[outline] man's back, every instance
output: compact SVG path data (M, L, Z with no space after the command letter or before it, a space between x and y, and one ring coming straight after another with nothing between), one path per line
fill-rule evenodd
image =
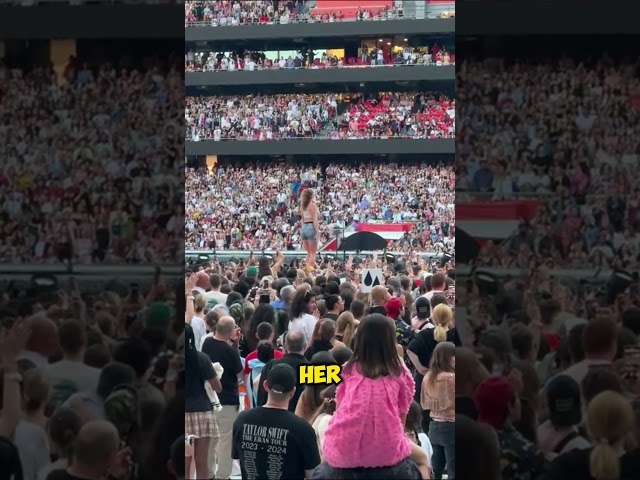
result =
M271 360L264 366L261 374L261 378L267 378L268 373L275 365L283 363L291 366L297 374L297 380L296 391L289 403L289 412L295 412L297 404L304 387L300 384L299 377L299 367L302 365L308 365L309 363L305 357L301 354L291 353L287 353L280 358ZM257 395L257 405L261 406L265 404L267 400L267 394L261 381L260 383Z
M51 390L52 403L57 406L66 400L73 394L77 392L88 392L95 393L96 391L100 374L100 370L89 366L79 362L73 362L65 360L60 360L58 362L48 365L45 370Z
M233 426L233 435L232 458L239 459L243 478L270 478L301 479L305 477L305 471L315 469L320 463L320 459L315 432L309 423L287 410L276 408L257 407L240 413Z
M238 375L243 369L238 350L233 347L226 342L211 337L207 337L202 347L202 352L208 355L212 363L219 362L223 368L224 372L221 378L222 390L218 395L221 405L239 405L238 384Z

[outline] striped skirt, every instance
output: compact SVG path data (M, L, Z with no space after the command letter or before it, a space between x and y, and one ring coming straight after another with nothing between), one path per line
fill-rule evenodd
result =
M198 438L219 438L219 430L216 417L213 411L207 411L205 412L185 412L185 435L192 435Z

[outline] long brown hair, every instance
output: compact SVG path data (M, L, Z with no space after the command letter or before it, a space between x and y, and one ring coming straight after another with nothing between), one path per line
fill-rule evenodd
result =
M451 364L451 360L455 355L455 345L450 342L439 342L435 348L431 360L428 373L427 373L429 385L433 385L436 381L437 378L440 373L455 373L455 369Z
M331 385L320 392L320 396L322 399L322 403L316 411L311 419L309 423L313 424L317 417L322 414L332 415L335 413L336 409L335 394L336 396L336 384Z
M395 326L392 320L382 314L370 314L365 317L359 325L355 335L352 359L345 365L345 370L348 374L355 365L359 373L365 377L373 379L385 376L400 376L404 368L396 349L396 335Z
M348 311L344 311L338 318L336 325L336 332L342 334L342 341L347 348L353 349L354 338L357 326L355 322L355 319L352 313Z
M489 377L489 373L474 351L464 347L457 347L455 352L456 360L456 395L471 397L477 386L484 380Z
M306 210L310 204L313 198L313 192L310 188L306 188L301 194L300 201L300 205L303 210Z
M335 322L331 319L326 318L316 322L312 336L312 342L324 340L327 341L331 341L335 336L336 330L336 326Z

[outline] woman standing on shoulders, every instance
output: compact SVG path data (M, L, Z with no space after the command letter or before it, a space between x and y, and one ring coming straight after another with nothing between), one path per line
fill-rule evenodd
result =
M312 270L316 265L315 260L317 249L318 236L320 231L318 220L318 210L313 197L313 192L309 187L301 193L300 202L300 211L302 226L300 233L303 248L307 253L306 259L307 269Z

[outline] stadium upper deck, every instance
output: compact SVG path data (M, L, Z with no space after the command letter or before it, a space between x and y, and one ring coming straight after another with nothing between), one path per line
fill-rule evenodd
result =
M455 52L454 21L451 17L454 2L407 2L374 0L366 2L291 1L283 2L187 2L185 9L185 58L187 95L193 104L193 97L235 96L252 94L305 96L321 93L350 97L362 94L422 92L439 98L443 95L453 102L446 109L450 115L455 107ZM382 140L374 139L363 142L328 140L332 122L325 123L327 131L312 137L273 135L274 141L259 142L237 141L215 142L215 122L220 110L215 108L216 118L211 118L209 134L192 136L199 141L186 141L186 155L254 155L257 151L266 155L291 155L308 154L312 140L314 153L343 154L348 152L401 154L416 153L453 153L454 139L449 134L408 136ZM250 68L258 51L259 61L270 68ZM233 138L244 141L255 137L250 132ZM242 118L252 122L252 115L242 110ZM202 116L214 111L206 109L197 113ZM235 23L238 28L220 28ZM330 65L331 57L341 64ZM341 22L340 17L354 21ZM354 138L347 135L338 138Z

